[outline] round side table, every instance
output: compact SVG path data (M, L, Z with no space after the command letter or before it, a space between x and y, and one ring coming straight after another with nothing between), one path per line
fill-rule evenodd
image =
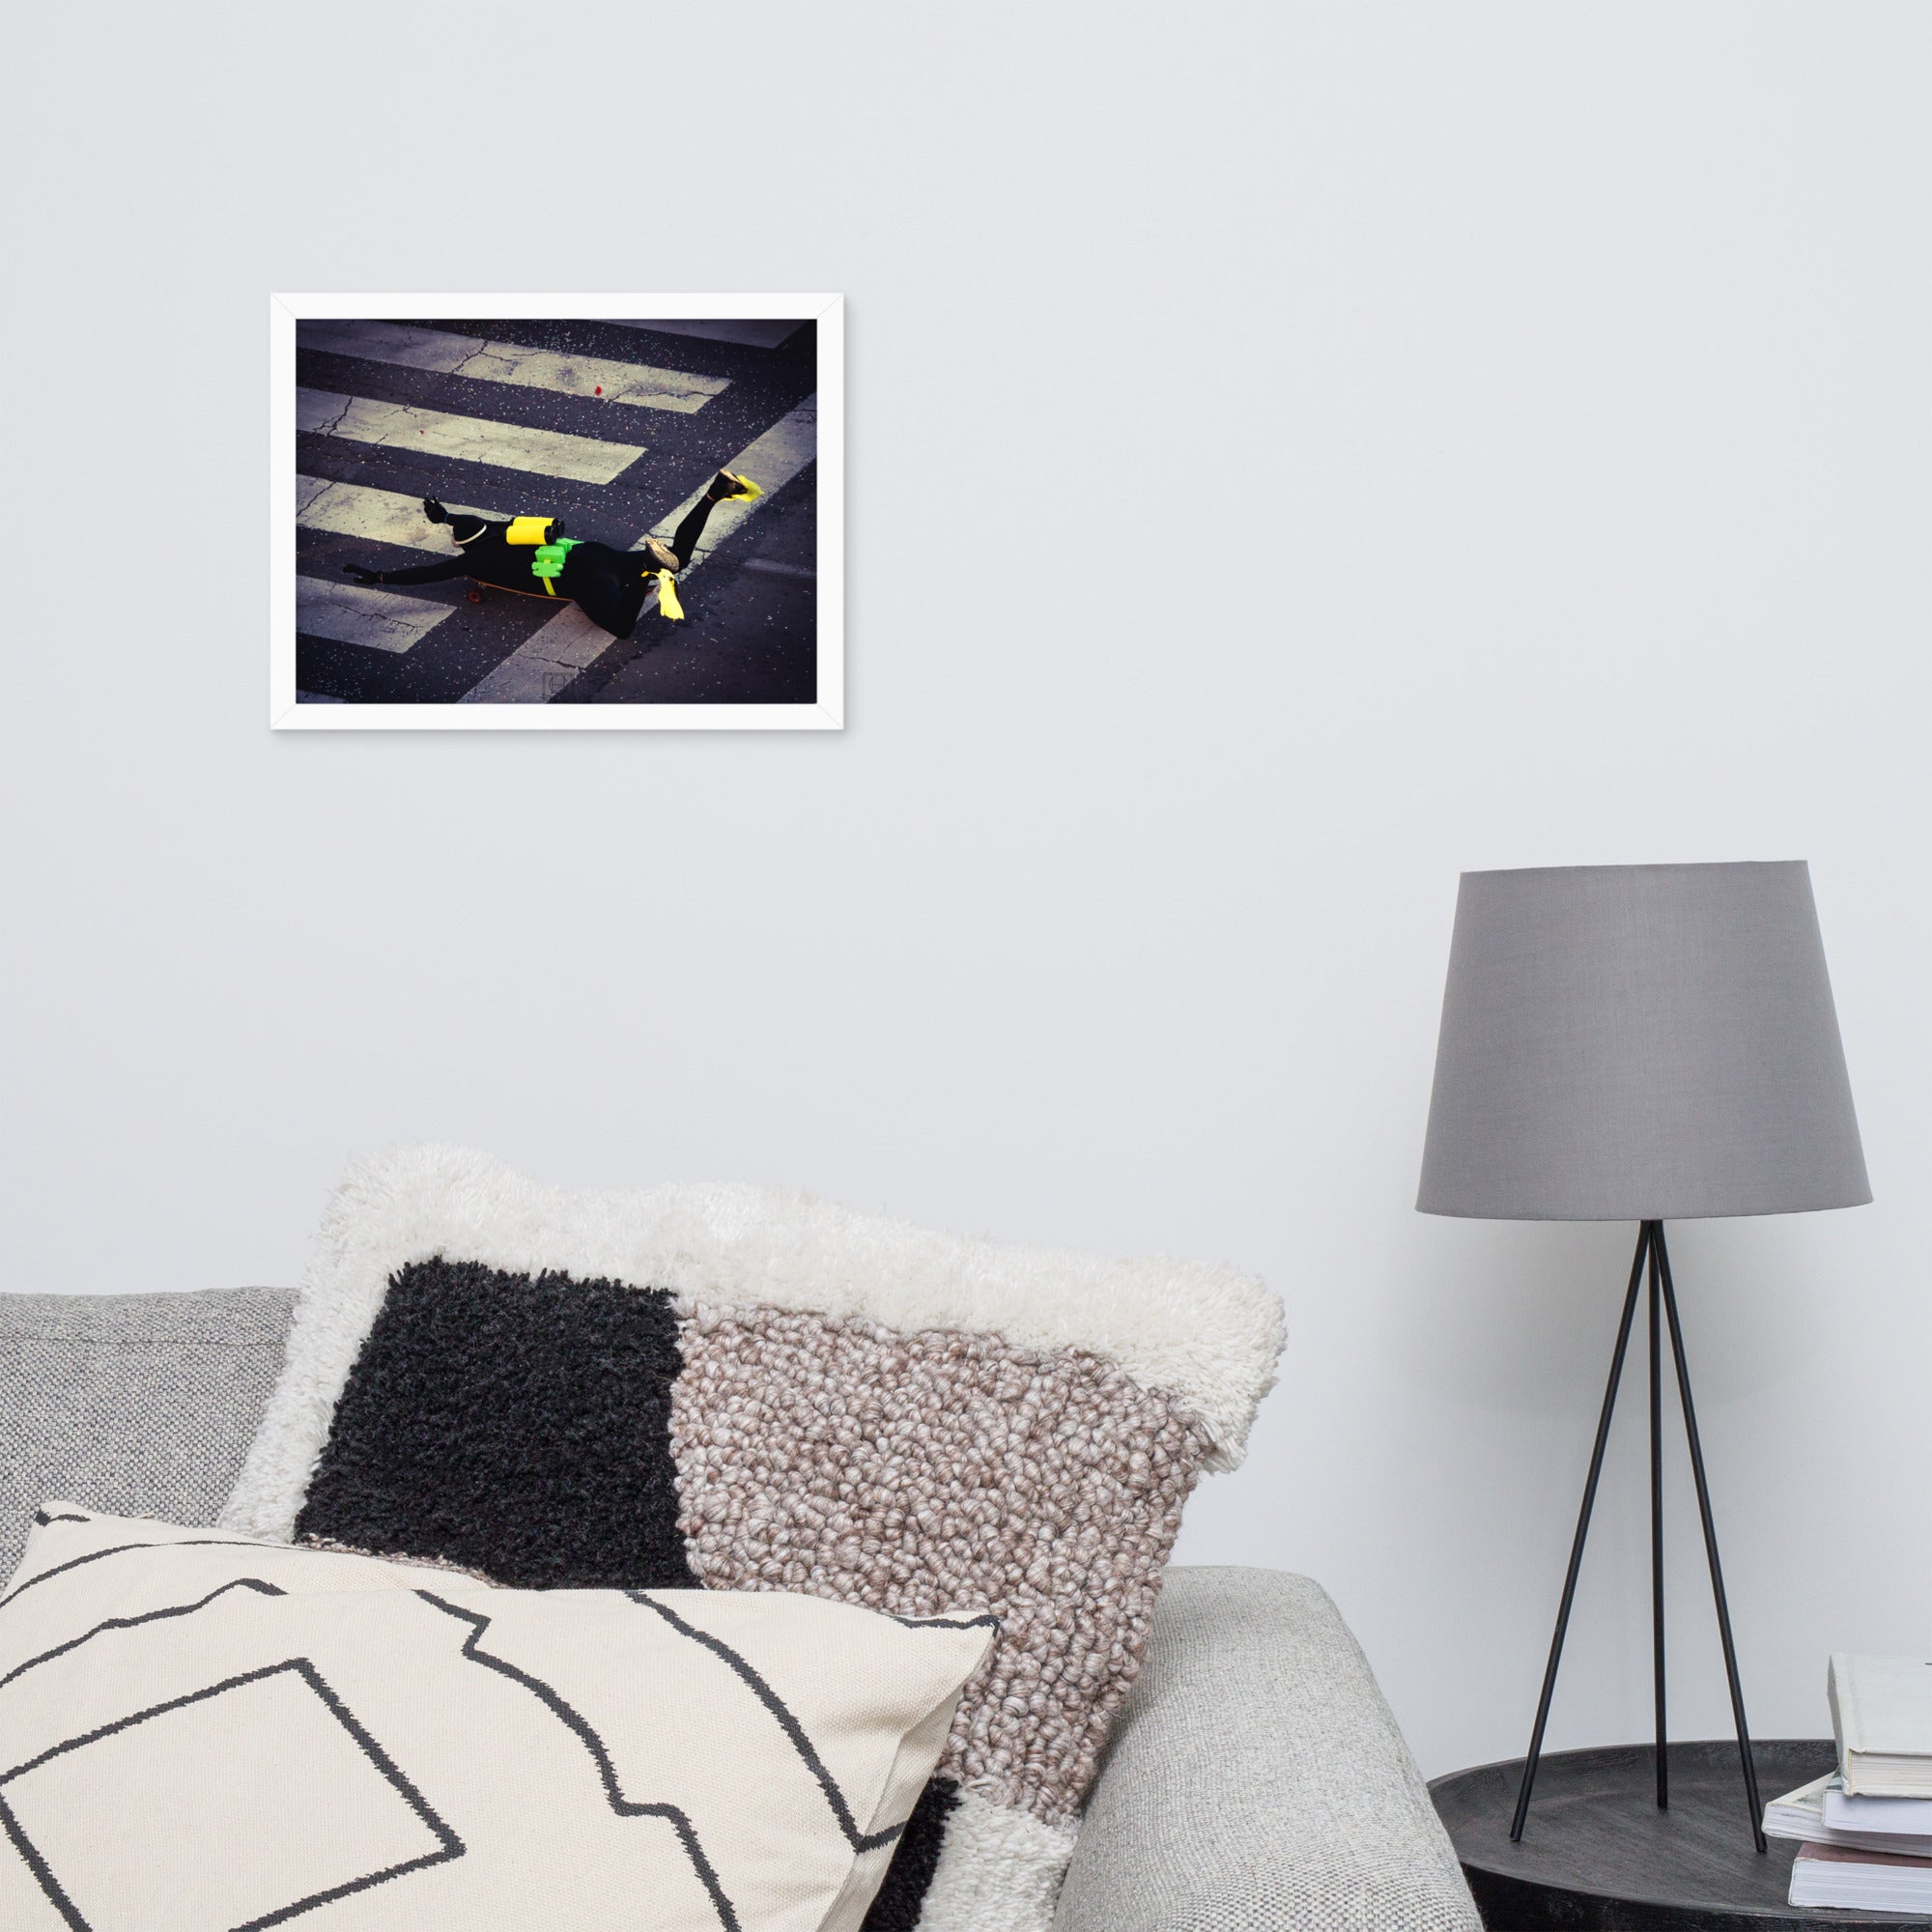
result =
M1736 1746L1725 1741L1674 1744L1668 1747L1670 1806L1659 1812L1654 1794L1654 1747L1634 1745L1543 1755L1522 1841L1512 1844L1508 1833L1522 1766L1520 1759L1451 1774L1433 1781L1430 1789L1490 1932L1766 1932L1772 1927L1880 1926L1932 1932L1932 1917L1799 1909L1785 1902L1796 1844L1773 1837L1767 1856L1753 1851ZM1758 1784L1768 1802L1832 1770L1834 1747L1827 1741L1755 1741Z

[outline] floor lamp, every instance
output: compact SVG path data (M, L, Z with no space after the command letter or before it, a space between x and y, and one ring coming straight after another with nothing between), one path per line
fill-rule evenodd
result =
M1667 1330L1703 1530L1754 1842L1764 1852L1760 1802L1664 1228L1668 1219L1785 1213L1861 1205L1871 1200L1806 865L1790 863L1543 868L1464 873L1459 891L1418 1204L1423 1212L1502 1220L1635 1220L1638 1237L1510 1835L1522 1836L1629 1339L1647 1281L1657 1804L1667 1807L1662 1541L1662 1329Z

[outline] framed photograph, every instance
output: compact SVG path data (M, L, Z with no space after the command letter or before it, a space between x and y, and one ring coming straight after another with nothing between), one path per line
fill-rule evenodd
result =
M831 295L276 295L270 298L270 728L839 728L842 724L842 298Z

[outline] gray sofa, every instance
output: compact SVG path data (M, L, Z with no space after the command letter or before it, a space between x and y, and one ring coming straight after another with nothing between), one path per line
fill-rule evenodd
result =
M1448 1840L1360 1650L1321 1587L1303 1577L1250 1568L1171 1568L1154 1619L1149 1662L1118 1726L1060 1899L1056 1932L1475 1932L1481 1923ZM286 1291L245 1290L186 1294L78 1297L0 1294L0 1577L12 1573L35 1507L58 1496L114 1513L210 1522L224 1501L278 1369L293 1298Z

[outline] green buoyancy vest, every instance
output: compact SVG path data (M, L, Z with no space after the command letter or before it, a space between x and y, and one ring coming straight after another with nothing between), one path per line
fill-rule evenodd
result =
M531 567L532 575L543 581L545 592L553 597L556 594L552 581L559 575L564 567L568 553L581 540L563 539L557 542L539 545L533 551Z

